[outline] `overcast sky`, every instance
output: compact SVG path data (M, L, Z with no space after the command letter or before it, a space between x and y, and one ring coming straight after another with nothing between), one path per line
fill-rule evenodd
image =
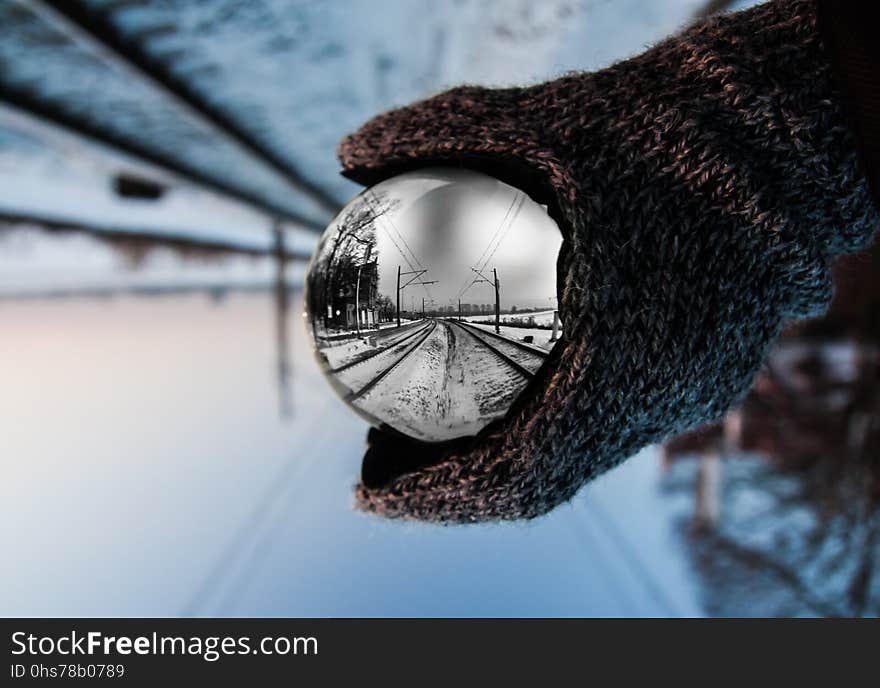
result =
M422 296L433 300L436 307L456 304L460 294L462 303L494 304L494 290L489 283L472 283L477 276L471 269L478 266L490 280L495 267L501 287L501 307L506 310L512 306L555 308L555 268L562 237L556 225L543 208L521 192L490 177L453 170L436 169L409 174L381 185L394 198L400 199L400 206L377 221L380 292L394 298L399 264L403 272L426 269L424 280L438 282L429 286L410 286L403 290L401 307L409 307L413 297L420 308Z

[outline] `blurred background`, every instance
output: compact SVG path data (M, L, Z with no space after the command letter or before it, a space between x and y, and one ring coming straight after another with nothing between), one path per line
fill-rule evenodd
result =
M353 511L351 489L358 476L366 427L334 397L312 358L301 316L302 272L320 231L357 188L337 174L336 141L375 113L463 82L499 85L533 83L573 69L594 69L634 53L703 15L751 4L689 0L475 0L317 3L294 0L7 0L0 5L0 543L0 615L465 616L877 615L880 611L878 483L878 255L871 251L837 265L838 297L829 317L787 330L743 406L719 423L645 451L584 489L571 503L532 523L445 528L379 520Z

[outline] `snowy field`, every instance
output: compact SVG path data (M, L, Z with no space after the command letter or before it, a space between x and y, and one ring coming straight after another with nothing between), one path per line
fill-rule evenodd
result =
M552 332L553 310L534 314L536 324L542 327L529 327L527 318L524 325L510 325L500 324L498 333L516 341L523 342L525 337L532 337L532 344L546 350L550 350L555 343L552 339L553 331ZM494 319L482 315L462 318L476 326L494 332L495 330ZM510 316L502 315L500 319L502 323L510 322ZM562 331L560 322L557 338L561 336ZM545 323L552 329L545 328ZM524 316L516 316L517 319Z
M512 313L500 313L499 318L501 323L504 324L527 327L531 326L544 327L552 327L555 310L545 310L543 311ZM494 314L488 314L485 313L477 315L463 316L463 320L476 323L486 321L490 321L494 323Z
M381 12L362 0L323 3L253 0L234 13L223 3L140 3L112 8L112 20L122 35L139 37L139 49L162 64L175 54L170 70L315 183L343 203L359 188L339 175L335 151L338 140L377 113L461 83L503 86L541 81L574 70L594 69L638 52L688 22L705 0L593 2L578 3L556 0L536 5L518 2L431 3L426 0L391 3ZM157 232L270 245L273 216L223 200L161 168L27 117L11 107L0 109L0 208L123 227L154 228ZM22 12L18 2L0 8L0 56L7 68L2 78L88 118L92 124L134 144L151 146L187 166L275 201L320 223L329 221L332 212L315 204L239 148L218 140L217 132L176 101L117 64L109 64L91 42L78 35L66 36L41 12ZM133 172L170 185L168 196L153 204L121 200L111 192L112 175L120 171ZM290 228L298 247L314 246L315 234ZM104 11L111 7L107 0L88 0L87 5ZM297 73L296 88L278 88Z
M191 256L157 242L146 252L127 252L97 236L73 233L54 233L32 227L7 229L0 228L0 298L101 292L110 294L131 291L214 288L220 291L234 289L271 288L278 273L278 265L272 257L227 254L210 258ZM286 264L286 277L293 285L301 281L305 267L302 262Z
M67 220L89 226L96 230L120 233L137 232L184 239L223 242L254 249L269 249L273 246L272 219L253 209L196 186L185 184L163 170L109 150L91 145L68 133L25 118L18 112L0 104L0 212L59 221ZM121 198L113 190L113 175L123 171L167 186L167 191L160 199L148 202ZM287 247L291 250L309 251L315 242L314 233L285 223Z
M0 568L0 612L7 616L411 616L700 615L700 580L676 534L677 518L688 511L690 497L671 502L660 490L662 475L656 454L649 451L599 480L569 505L529 524L498 524L448 528L380 520L352 509L352 487L358 478L367 425L335 397L314 362L301 318L292 318L290 416L279 415L273 300L257 294L234 296L218 304L201 296L51 301L2 302L0 324L0 411L7 424L0 440L5 467L0 496L0 545L15 556L15 565Z

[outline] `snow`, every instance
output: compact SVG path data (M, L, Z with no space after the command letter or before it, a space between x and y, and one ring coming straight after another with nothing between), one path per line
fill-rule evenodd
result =
M551 329L507 326L501 325L498 333L514 340L522 342L525 336L531 336L533 345L549 351L555 343L555 341L551 341L553 333ZM473 324L476 326L491 332L495 331L495 324L485 324L482 317ZM562 336L561 324L557 337L558 338Z
M515 340L522 342L527 335L532 337L532 344L543 349L550 350L555 343L552 327L556 310L550 310L521 313L499 313L500 324L498 333ZM494 314L481 314L462 317L476 326L495 332L495 321ZM558 326L557 339L561 337L562 331L561 319Z
M188 239L225 242L248 248L267 249L273 246L272 221L249 207L180 181L161 170L103 148L87 145L81 140L26 118L16 111L0 106L0 212L58 220L66 220L114 232L133 231ZM112 189L112 177L123 170L167 186L167 192L157 201L122 200ZM315 241L314 234L290 225L282 225L286 231L286 243L289 250L310 251Z
M277 275L277 264L273 258L231 255L208 259L191 259L169 248L158 246L134 263L133 258L98 237L73 233L58 234L33 228L4 230L0 227L0 297L71 293L97 291L109 293L118 291L202 287L232 288L271 288ZM292 285L302 280L304 266L296 264L287 266L287 276Z
M113 15L120 29L130 36L142 36L143 49L161 60L176 53L183 56L169 62L175 71L222 110L234 113L253 133L345 199L356 187L339 176L334 152L338 141L375 113L404 104L461 83L502 86L536 82L573 70L593 69L635 53L683 25L705 0L665 0L661 2L593 0L577 3L561 0L532 3L525 0L484 2L477 0L443 3L420 0L383 5L381 12L370 0L347 0L331 3L250 0L246 3L167 2L123 7ZM110 0L88 0L92 6L105 8ZM152 28L170 25L174 30L146 34ZM295 74L295 87L278 87L289 83Z
M527 382L526 378L467 333L445 321L437 321L431 334L416 348L398 363L399 358L418 341L418 337L375 357L335 375L336 380L350 390L356 391L393 365L393 369L374 387L354 402L355 406L370 416L407 435L428 441L438 441L474 434L491 421L503 416Z
M87 121L89 125L182 162L210 177L234 186L292 212L299 212L319 222L325 222L329 213L289 184L275 171L257 161L238 144L227 138L219 136L213 127L120 62L108 60L106 52L81 32L69 31L67 23L53 11L38 5L22 6L18 3L2 3L0 7L0 23L4 27L0 44L0 60L5 65L3 81L13 87L37 94L41 99Z
M502 416L527 383L526 376L479 342L483 340L530 371L538 370L544 359L539 350L532 352L493 336L471 333L459 325L443 320L429 320L367 336L334 342L331 347L322 336L318 341L318 355L324 369L345 398L354 397L353 404L377 424L384 423L407 435L429 441L436 441L474 434L491 421ZM382 374L382 379L369 390L364 389Z
M386 347L405 337L409 337L418 330L422 321L416 321L412 323L402 323L400 329L396 328L396 323L382 323L377 330L362 331L363 335L359 338L354 336L351 332L334 336L321 333L316 335L321 355L329 367L334 369L352 362L358 358L375 352L379 347Z
M667 480L667 507L675 510L674 501L680 500L681 517L678 536L695 570L699 573L700 601L708 614L735 616L852 616L856 607L857 567L865 552L861 543L873 525L864 512L867 492L849 489L842 505L832 506L835 489L848 489L844 482L824 476L821 500L812 495L808 477L796 471L787 472L775 469L766 459L755 455L735 454L723 461L720 520L714 532L702 537L689 532L688 505L692 502L697 460L677 459ZM875 614L880 585L875 578L867 580L868 614ZM671 488L672 481L678 482L678 487Z
M533 372L537 370L543 362L545 358L544 352L539 347L517 341L503 333L494 334L494 328L485 327L486 333L480 333L478 327L476 332L465 326L466 331L502 353ZM460 330L463 326L458 326Z
M372 355L340 371L330 373L338 383L348 389L349 393L358 393L365 386L395 363L403 355L414 348L422 339L425 333L431 330L433 324L428 324L402 333L395 333L390 346L386 343Z
M499 313L499 319L502 324L523 325L530 325L532 324L545 327L552 327L556 310L551 309L541 311L509 313ZM478 323L488 321L494 323L495 315L483 313L482 314L465 316L461 319L471 322Z
M536 4L520 1L433 3L426 0L396 4L377 13L374 3L363 0L323 3L264 0L229 3L162 2L114 6L106 0L88 0L87 4L107 11L121 32L136 38L147 54L164 63L198 93L317 184L335 194L341 203L358 189L339 175L335 152L337 141L376 113L463 82L499 86L535 82L578 69L593 69L634 53L685 24L703 0L655 2L597 0L573 4L565 0ZM214 129L177 102L126 68L106 62L104 52L87 39L69 40L53 12L34 12L9 2L0 8L3 39L0 46L4 82L30 91L123 138L152 147L210 175L323 223L329 214L235 144L220 140ZM70 175L27 204L78 216L92 207L91 217L109 217ZM26 184L8 166L0 174L0 207L41 187L40 179L28 174ZM265 220L243 223L235 229L263 234ZM199 215L179 205L169 211L169 218ZM201 231L221 231L207 217ZM26 155L43 158L46 152L31 148Z
M313 361L301 317L295 319L291 341L293 417L279 417L272 301L266 295L240 295L216 304L194 297L123 298L110 303L85 301L0 303L0 377L3 381L0 412L6 423L0 441L6 461L0 499L0 547L16 552L15 566L0 567L0 606L7 616L529 616L625 616L700 615L698 578L675 535L673 500L659 490L661 474L655 452L649 450L591 484L574 502L532 522L447 528L373 518L352 509L352 488L360 469L366 426L333 395ZM636 550L650 578L638 574L626 552ZM96 564L95 552L113 552ZM659 600L649 582L665 594Z

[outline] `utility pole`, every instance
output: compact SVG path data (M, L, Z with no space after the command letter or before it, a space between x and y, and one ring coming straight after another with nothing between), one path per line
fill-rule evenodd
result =
M494 284L495 294L495 329L496 333L500 333L500 287L497 275L497 269L493 268L493 280L488 280L484 274L475 268L471 268L472 271L478 275L480 279L475 279L472 284L480 283L484 282L490 284Z
M493 268L495 295L495 329L496 333L500 334L500 298L499 283L497 275L497 269Z
M422 308L421 310L423 318L425 314L425 299L426 298L422 297Z
M401 291L411 284L429 285L438 283L435 281L427 281L420 279L427 271L427 269L416 270L405 272L401 272L401 267L399 264L398 269L397 292L397 327L401 327L400 310L400 297ZM401 285L400 280L401 275L413 275L405 284ZM414 299L413 295L411 299L412 307L412 312L415 312Z
M462 319L461 304L461 300L459 297L458 302L458 320L461 321Z

